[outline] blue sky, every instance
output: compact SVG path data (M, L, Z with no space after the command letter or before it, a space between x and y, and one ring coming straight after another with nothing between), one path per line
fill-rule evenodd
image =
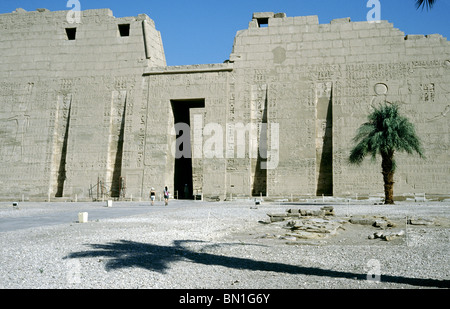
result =
M366 7L368 0L230 0L225 1L207 0L128 0L79 0L82 10L101 8L110 8L116 17L133 16L144 13L155 21L157 29L161 32L168 65L179 65L209 63L220 63L229 58L234 38L237 31L247 28L253 12L283 12L290 16L318 15L320 24L327 23L336 18L350 17L352 21L365 21L370 8ZM436 4L432 10L416 10L415 0L381 0L381 19L389 21L406 34L426 34L439 33L450 40L450 0L437 0ZM60 10L67 10L67 0L0 0L0 13L10 13L19 7L31 11L40 8L46 8L53 11Z

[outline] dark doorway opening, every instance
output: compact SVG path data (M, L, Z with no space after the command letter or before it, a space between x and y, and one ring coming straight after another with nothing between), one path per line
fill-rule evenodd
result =
M176 126L176 136L177 140L175 154L174 177L174 194L178 196L179 199L193 199L193 181L192 158L192 148L191 146L192 142L190 128L191 125L190 120L190 108L205 108L205 99L193 99L191 100L172 100L171 102L174 118L174 122Z

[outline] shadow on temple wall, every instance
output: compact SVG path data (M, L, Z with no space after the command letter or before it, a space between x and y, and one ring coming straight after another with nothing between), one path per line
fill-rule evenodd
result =
M167 246L142 243L124 240L116 241L105 244L90 244L91 250L76 252L70 254L64 259L75 258L104 257L109 258L106 264L106 271L136 267L164 274L170 268L170 264L180 261L188 261L199 264L221 266L232 269L236 269L256 271L268 271L277 273L307 275L322 277L351 279L365 281L367 275L350 272L330 270L314 267L305 267L284 263L261 261L247 258L233 257L213 254L201 251L194 251L186 247L185 244L192 243L203 243L202 241L182 240L174 241L172 246ZM412 286L450 288L450 280L422 279L388 275L381 275L381 282L404 284L408 284ZM234 244L227 243L223 244L216 244L211 246L236 246L244 244Z
M68 141L70 125L71 110L71 106L69 106L68 114L67 119L63 141L63 145L62 146L60 162L58 170L57 185L57 191L55 195L55 197L63 197L64 189L64 184L66 180L66 165L67 155Z
M123 153L124 137L125 132L126 110L126 102L125 102L121 121L121 125L117 144L117 148L115 158L113 173L112 178L111 193L111 197L119 198L121 195L121 190L122 162Z
M333 196L333 168L332 164L333 158L333 146L332 148L333 141L332 130L333 132L332 107L332 89L326 112L326 124L325 133L323 139L322 152L320 156L320 164L318 167L318 174L316 195L319 196L323 195L328 196Z

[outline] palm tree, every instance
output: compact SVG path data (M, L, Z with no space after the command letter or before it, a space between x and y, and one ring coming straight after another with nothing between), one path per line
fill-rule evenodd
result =
M370 154L374 160L378 152L382 158L382 171L384 183L385 199L385 204L394 204L393 197L394 174L396 166L394 155L395 151L404 151L411 155L414 151L424 158L421 143L415 132L414 126L406 117L399 115L399 106L396 104L390 104L386 103L374 108L373 112L369 114L368 121L359 128L356 135L353 140L356 144L350 153L349 162L353 164L361 164L366 155Z
M423 6L424 7L428 8L426 9L432 8L436 1L437 0L416 0L416 5L417 9Z

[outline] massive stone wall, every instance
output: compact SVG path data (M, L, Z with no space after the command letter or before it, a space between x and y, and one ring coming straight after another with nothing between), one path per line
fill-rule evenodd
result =
M130 127L124 125L126 120L133 123L133 107L142 101L142 73L146 67L166 65L160 35L155 28L152 20L146 16L115 18L110 10L91 10L82 12L81 23L68 23L67 11L53 12L43 9L31 13L19 9L14 13L0 15L0 136L1 143L0 168L0 197L5 198L51 198L63 196L85 198L89 196L90 185L96 186L99 179L117 196L119 188L123 138ZM119 24L126 28L125 34L120 32Z
M253 86L264 84L267 89L269 122L280 123L280 155L278 168L267 171L268 195L311 194L332 194L336 195L367 194L382 192L382 181L379 164L367 162L361 167L350 166L347 161L356 129L364 122L373 105L385 101L401 103L401 109L414 123L426 149L427 160L399 155L395 189L397 194L424 192L438 194L448 194L450 177L448 112L450 108L449 101L450 79L450 43L439 34L407 36L388 22L350 22L349 18L333 20L330 24L319 24L317 16L287 17L283 14L256 13L247 30L238 31L231 59L234 63L234 74L243 80L240 84L243 99L235 105L245 104Z
M115 18L110 10L91 10L82 12L80 24L69 24L66 11L54 12L41 9L35 12L18 11L0 16L0 176L0 198L51 199L57 197L85 199L98 197L102 192L114 197L145 199L151 186L159 190L167 184L173 193L182 196L185 183L190 192L223 199L232 196L295 196L375 194L383 191L380 164L367 161L360 167L350 166L347 161L356 129L364 122L373 105L383 102L400 102L402 112L410 118L423 142L427 159L399 154L395 191L397 195L419 193L450 194L450 124L448 120L450 108L450 43L440 35L406 35L388 22L352 22L347 18L334 20L329 24L319 24L318 16L288 17L282 13L255 13L247 29L237 32L230 57L227 63L166 67L161 36L148 16ZM187 134L189 143L179 144L182 134ZM185 123L190 127L178 127L176 123ZM189 152L189 158L178 157Z
M193 149L185 154L192 159L192 171L192 187L188 189L193 193L205 193L224 197L226 192L226 173L227 161L224 153L227 113L227 105L229 94L229 82L232 66L225 64L201 65L149 69L145 74L145 81L148 86L148 97L147 124L145 137L144 172L144 188L168 185L172 189L174 194L183 194L183 183L177 185L174 181L174 174L177 168L174 162L177 156L176 149L183 148L178 146L174 125L181 122L190 125L187 132L183 132L191 135L191 145L182 145ZM181 166L179 173L190 173L190 166ZM208 146L208 139L212 144L217 141L217 145ZM215 153L209 153L204 148L210 149Z

